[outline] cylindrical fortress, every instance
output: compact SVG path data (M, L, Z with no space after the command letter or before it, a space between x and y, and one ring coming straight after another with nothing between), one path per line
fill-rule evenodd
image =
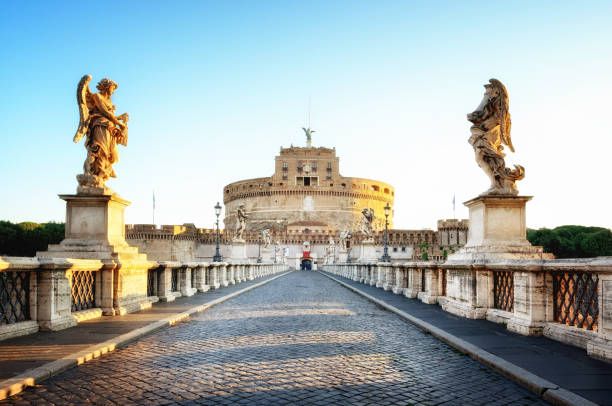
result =
M293 147L280 149L280 155L275 158L275 173L270 177L250 179L232 183L224 187L225 217L224 221L226 230L231 231L235 230L236 210L240 204L244 204L248 216L247 229L258 230L262 229L300 231L308 229L336 231L359 231L362 217L361 211L365 208L374 208L375 219L372 226L375 231L383 230L385 226L384 206L388 203L392 208L394 199L394 190L392 186L384 182L368 179L341 176L339 172L339 160L334 149L319 147ZM393 212L389 217L389 228L392 228Z

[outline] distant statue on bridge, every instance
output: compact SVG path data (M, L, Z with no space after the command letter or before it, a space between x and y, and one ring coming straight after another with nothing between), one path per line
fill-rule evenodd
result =
M511 120L509 110L509 98L505 86L499 81L495 79L490 79L489 84L485 84L485 94L480 104L475 111L467 115L467 119L474 124L470 127L471 135L468 142L473 146L477 163L485 172L491 181L491 187L481 195L518 195L517 181L523 179L525 172L523 167L515 164L515 169L506 168L503 150L505 145L514 153L514 149L511 138Z
M241 203L236 211L236 220L235 235L232 241L239 242L244 242L243 234L246 229L246 221L248 218L245 211L245 204Z
M306 128L302 127L303 131L304 131L307 138L307 147L312 147L312 133L316 132L315 131L310 129L310 127Z
M264 243L264 248L269 248L271 241L270 231L269 229L265 229L262 231L262 235Z
M347 249L347 240L349 236L349 231L347 230L343 230L339 235L339 244L342 251L346 251Z
M372 227L374 219L374 209L368 209L366 206L362 211L363 216L361 220L361 231L365 237L365 241L369 242L373 240L373 227Z
M73 139L75 143L80 141L86 134L85 146L87 150L87 156L83 168L85 173L77 175L77 179L79 186L77 190L78 194L113 194L112 190L104 185L110 177L117 177L112 166L119 161L118 145L127 146L128 136L128 129L127 124L129 117L127 112L115 117L115 107L112 103L111 96L118 86L114 81L106 78L100 80L96 87L100 92L92 93L89 88L90 75L86 75L81 78L77 88L77 103L79 108L80 118L78 129Z

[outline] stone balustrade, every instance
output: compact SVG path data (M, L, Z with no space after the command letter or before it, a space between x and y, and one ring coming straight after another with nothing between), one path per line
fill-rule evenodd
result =
M550 260L516 260L451 262L359 263L322 265L324 271L411 298L415 298L429 304L438 304L446 311L467 318L485 318L491 321L506 324L509 330L525 335L544 336L586 349L589 355L612 360L612 256L588 259Z
M0 340L41 331L55 331L74 326L82 321L104 315L119 315L147 308L157 301L167 302L174 301L177 297L188 296L278 273L287 269L283 264L254 264L219 262L183 262L125 261L121 262L86 259L0 257Z

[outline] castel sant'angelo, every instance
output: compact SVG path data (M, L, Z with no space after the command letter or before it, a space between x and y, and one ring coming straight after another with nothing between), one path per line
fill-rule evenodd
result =
M275 159L275 170L273 176L238 181L225 186L223 190L225 209L225 230L233 230L236 222L235 214L239 205L243 204L249 216L248 229L252 230L295 231L320 230L333 233L339 231L356 229L361 221L363 208L374 209L376 220L373 224L375 231L385 230L383 207L388 203L393 208L394 190L392 186L381 181L361 178L345 177L340 174L339 161L335 148L316 147L308 140L306 147L297 147L281 148L280 153ZM389 227L392 228L392 213L389 217Z
M360 228L364 209L373 210L372 230L377 251L382 251L385 226L384 206L394 207L394 186L379 180L341 176L340 161L334 148L312 146L312 130L304 128L307 138L306 146L281 147L279 155L275 157L275 170L271 176L242 180L226 185L223 189L223 201L225 205L225 216L221 233L221 252L225 258L231 256L231 244L236 232L238 208L247 216L244 238L248 258L255 259L261 254L262 232L268 233L272 245L280 246L287 261L301 257L304 243L309 244L313 257L322 259L328 255L330 244L338 244L342 233L350 232L352 244L359 245L363 237ZM193 224L156 226L144 224L126 225L126 237L152 260L210 260L214 254L216 239L216 230L196 228ZM424 259L441 259L465 244L467 238L468 220L438 220L438 230L410 230L393 228L393 209L389 216L389 252L393 260Z

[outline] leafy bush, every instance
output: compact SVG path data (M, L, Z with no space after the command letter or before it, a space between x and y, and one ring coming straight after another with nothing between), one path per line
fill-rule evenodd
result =
M566 225L551 229L544 228L536 230L527 230L527 239L534 245L539 246L543 246L546 252L552 253L558 258L586 258L600 256L612 256L612 230L598 227L590 227L571 225Z
M42 251L46 250L49 244L56 244L63 240L65 232L65 224L52 222L42 224L31 222L24 222L15 224L8 221L0 221L0 255L11 256L34 256L37 251Z

